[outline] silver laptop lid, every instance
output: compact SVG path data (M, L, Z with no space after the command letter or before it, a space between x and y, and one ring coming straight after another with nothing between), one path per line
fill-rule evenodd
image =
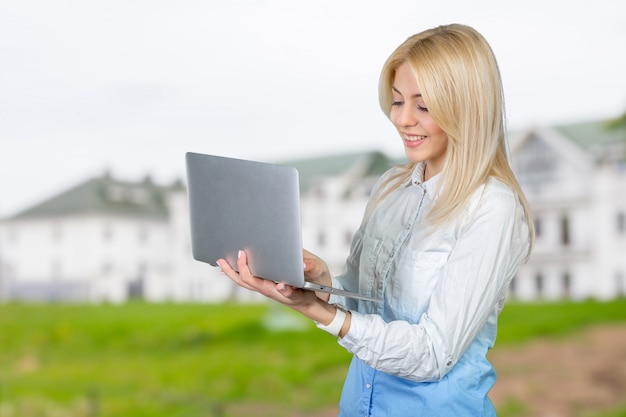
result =
M221 257L236 269L237 252L242 249L246 251L250 268L253 275L302 288L304 283L298 171L294 167L188 152L186 160L191 229L192 253L194 259L214 265Z

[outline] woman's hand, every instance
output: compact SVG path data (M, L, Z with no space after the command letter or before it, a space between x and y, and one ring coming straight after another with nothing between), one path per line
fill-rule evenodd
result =
M253 276L247 264L247 256L244 251L240 251L238 256L237 265L239 272L235 271L224 259L219 259L217 262L223 273L239 286L260 293L266 297L281 303L324 325L328 325L333 319L338 309L333 305L328 304L328 294L318 293L293 287L283 283L279 283ZM331 277L326 263L316 256L305 250L304 251L305 275L313 281L325 285L330 285ZM350 328L351 317L349 313L339 334L342 338Z
M332 286L332 279L327 264L321 259L307 250L303 249L304 272L306 280L318 284L326 286ZM316 292L317 297L325 301L328 301L330 296L328 293Z
M304 272L306 280L312 282L323 285L330 286L332 285L332 279L327 264L321 259L307 250L303 249Z
M271 299L291 307L297 307L298 310L307 307L314 302L316 297L314 293L290 286L284 283L276 283L270 280L260 278L252 275L247 263L247 256L245 251L240 251L238 256L237 265L239 272L236 271L223 259L218 260L217 262L223 273L229 277L234 283L249 290L257 292Z

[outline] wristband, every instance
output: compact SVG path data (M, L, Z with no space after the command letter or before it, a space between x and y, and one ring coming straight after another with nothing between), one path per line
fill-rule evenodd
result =
M316 321L316 326L320 329L336 337L338 337L341 329L345 321L347 314L345 310L336 305L335 304L336 309L336 313L334 318L329 325L323 325Z

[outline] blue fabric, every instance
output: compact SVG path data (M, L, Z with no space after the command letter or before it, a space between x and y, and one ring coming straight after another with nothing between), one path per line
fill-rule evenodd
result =
M477 340L454 367L440 382L416 382L379 371L367 365L357 358L353 357L341 396L339 417L477 417L496 417L496 412L487 395L496 380L495 371L482 353L485 348Z

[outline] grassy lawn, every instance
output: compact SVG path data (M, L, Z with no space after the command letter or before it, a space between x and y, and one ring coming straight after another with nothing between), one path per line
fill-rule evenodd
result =
M530 303L526 304L508 303L501 314L499 320L497 344L518 344L541 337L558 338L567 336L589 325L597 324L620 323L626 322L626 298L605 303L590 301L575 303L566 302L554 303Z
M277 417L293 415L293 411L313 411L336 406L350 357L331 336L317 330L312 324L281 308L264 305L213 305L129 303L121 306L0 304L0 417L72 417L121 416L143 417L224 416L248 415ZM626 299L607 303L508 304L501 316L498 344L518 344L540 337L563 337L591 324L613 322L626 322ZM297 325L295 330L272 329L265 325L273 319L288 319Z

